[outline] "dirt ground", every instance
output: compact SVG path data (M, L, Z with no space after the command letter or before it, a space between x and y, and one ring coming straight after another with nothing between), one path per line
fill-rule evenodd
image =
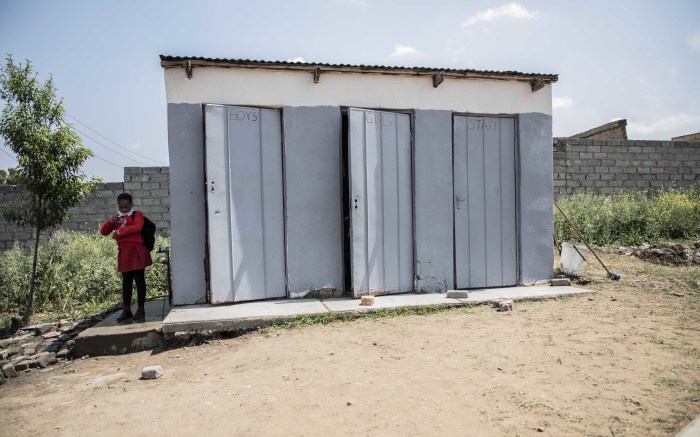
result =
M499 313L487 306L457 309L432 314L358 320L256 333L197 346L176 348L155 354L149 352L78 360L52 369L34 370L0 387L0 434L10 436L59 435L356 435L575 435L608 436L674 435L700 411L700 267L663 267L608 252L603 259L624 277L618 284L607 280L596 265L587 265L594 294L548 301L515 303L513 312ZM159 380L139 381L141 367L160 363L165 373Z

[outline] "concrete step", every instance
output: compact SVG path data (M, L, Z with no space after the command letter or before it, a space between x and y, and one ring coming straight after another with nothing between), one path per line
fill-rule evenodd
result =
M375 303L371 306L360 306L360 299L348 298L308 299L285 299L212 305L194 305L173 308L163 322L162 331L167 334L182 332L214 331L218 332L255 329L303 315L330 313L373 311L384 309L432 305L447 306L470 305L508 300L515 301L544 299L562 296L590 293L590 291L574 287L531 286L533 287L515 287L469 290L468 298L448 298L446 293L410 293L376 296Z
M162 332L163 316L167 316L171 309L166 298L147 302L145 306L146 314L146 321L141 323L118 324L116 320L122 312L118 311L92 327L83 331L74 339L75 343L71 351L71 356L75 357L90 356L115 355L155 348L165 345Z

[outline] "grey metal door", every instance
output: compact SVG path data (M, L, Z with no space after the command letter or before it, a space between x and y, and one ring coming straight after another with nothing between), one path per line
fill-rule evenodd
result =
M412 211L411 138L410 115L351 108L348 111L349 127L349 164L351 215L352 290L355 297L369 293L395 293L413 291L413 236Z
M207 188L209 285L211 303L234 302L287 296L284 252L283 196L281 119L279 110L213 105L205 105L205 125Z
M454 155L455 260L456 288L492 287L517 285L516 201L515 132L514 118L491 117L455 116L453 125Z

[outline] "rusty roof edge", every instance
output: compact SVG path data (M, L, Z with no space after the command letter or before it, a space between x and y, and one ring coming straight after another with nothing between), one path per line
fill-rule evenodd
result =
M447 77L454 78L477 78L511 80L531 80L539 77L546 83L553 83L558 81L558 74L525 73L514 71L487 71L483 70L419 67L406 67L363 65L337 64L303 62L267 61L194 57L184 57L160 55L161 67L166 68L185 68L188 62L191 66L208 67L230 67L260 69L303 71L312 73L316 67L320 67L324 73L334 72L341 73L387 74L416 76L429 75L441 72Z

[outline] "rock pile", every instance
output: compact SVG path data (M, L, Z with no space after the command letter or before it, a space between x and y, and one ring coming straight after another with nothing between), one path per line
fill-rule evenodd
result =
M686 245L678 243L660 244L644 244L637 247L628 248L622 247L618 248L617 252L660 264L669 265L700 265L700 240L690 245Z
M14 336L0 340L0 385L4 383L11 378L15 378L20 373L36 368L44 368L54 365L59 361L69 359L76 335L107 317L112 311L107 311L78 322L72 322L64 320L59 322L37 324L20 328Z

